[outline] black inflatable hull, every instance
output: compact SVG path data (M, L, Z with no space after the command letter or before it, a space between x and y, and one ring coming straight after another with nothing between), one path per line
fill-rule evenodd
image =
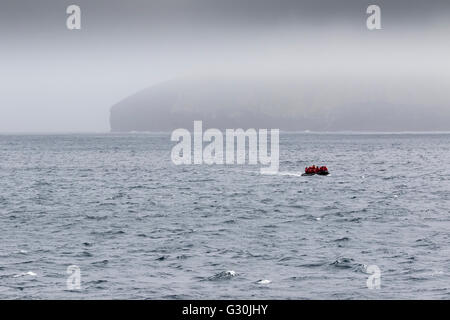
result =
M317 174L318 175L325 175L323 176L329 175L329 172L321 172L317 173L303 173L302 176L312 176Z

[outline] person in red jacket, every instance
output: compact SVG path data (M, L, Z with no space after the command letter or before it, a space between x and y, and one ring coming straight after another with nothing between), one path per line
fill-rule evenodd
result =
M309 166L311 167L306 167L305 169L305 173L309 174L314 173L315 173L313 166Z

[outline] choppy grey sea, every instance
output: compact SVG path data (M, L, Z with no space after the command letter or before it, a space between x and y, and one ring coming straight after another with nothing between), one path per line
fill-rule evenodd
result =
M0 298L5 299L269 299L450 299L450 134L280 134L280 172L275 175L262 175L257 165L174 166L169 154L173 145L168 134L88 134L82 135L0 135ZM331 172L330 176L301 177L304 167L312 164L327 165ZM80 290L69 290L67 267L77 265L81 273ZM368 289L368 267L373 265L380 269L379 289Z

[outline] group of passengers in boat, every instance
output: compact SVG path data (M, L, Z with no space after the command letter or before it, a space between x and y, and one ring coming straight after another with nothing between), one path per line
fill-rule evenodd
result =
M326 173L328 172L328 168L325 166L317 167L319 166L312 165L314 166L306 167L305 169L305 173L308 174L315 174Z

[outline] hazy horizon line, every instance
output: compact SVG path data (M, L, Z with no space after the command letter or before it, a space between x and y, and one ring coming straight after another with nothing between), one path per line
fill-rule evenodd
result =
M95 134L106 135L145 135L166 134L170 135L173 131L130 131L126 132L122 131L53 131L49 132L43 131L35 131L7 132L9 131L1 132L0 130L0 136L15 135L86 135L91 135ZM394 135L409 134L421 134L425 135L430 134L450 134L450 131L390 131L350 130L322 131L305 130L301 131L296 131L280 130L280 133L287 134L365 134L369 135L374 134L390 134ZM258 128L229 128L232 129L260 129ZM260 128L263 129L277 129L275 128ZM189 132L193 132L193 130L188 130Z

